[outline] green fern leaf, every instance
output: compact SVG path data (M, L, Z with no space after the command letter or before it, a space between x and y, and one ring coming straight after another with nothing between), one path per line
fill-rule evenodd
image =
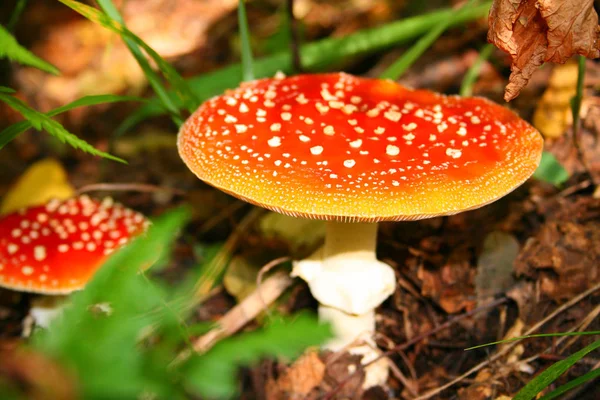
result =
M90 154L102 157L116 161L126 163L124 160L97 149L91 145L65 129L62 125L45 114L37 111L33 109L23 102L15 97L0 91L0 101L5 102L8 106L21 113L37 131L44 130L61 141Z
M41 70L57 75L59 74L59 70L54 66L47 62L39 58L19 44L16 40L4 27L0 26L0 58L7 57L12 60L27 65L32 66Z

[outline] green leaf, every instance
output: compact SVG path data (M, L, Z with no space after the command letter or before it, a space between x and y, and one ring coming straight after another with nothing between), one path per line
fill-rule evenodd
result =
M254 79L253 63L252 48L251 50L250 36L245 5L245 0L238 0L238 21L241 44L241 55L243 75L242 78L243 81L250 81Z
M125 161L95 148L91 145L65 129L60 123L52 119L47 115L31 108L19 99L3 92L0 92L0 101L4 102L10 107L19 112L28 120L32 127L39 131L44 130L60 140L74 147L90 154L110 159L116 161L125 163ZM4 137L6 130L0 132L0 137ZM13 131L11 130L9 134Z
M18 44L16 40L4 27L0 25L0 58L7 57L12 60L23 64L28 65L53 74L57 75L61 72L56 67L36 56L28 50Z
M577 378L572 380L556 389L546 395L542 396L539 400L550 400L555 398L584 383L600 377L600 368L597 368Z
M305 314L301 314L289 321L275 321L262 330L243 334L220 342L208 352L202 355L191 358L184 367L185 383L200 395L210 398L217 398L230 397L236 393L236 372L239 367L251 365L264 357L271 356L283 357L288 359L297 357L307 347L321 344L331 336L330 327L319 324L315 317Z
M0 93L7 93L12 94L17 92L13 89L8 87L2 86L0 86Z
M167 394L172 391L172 378L166 368L169 360L158 342L148 350L138 344L143 331L157 318L151 311L163 309L161 325L165 325L165 319L176 320L163 305L163 294L142 275L138 272L154 260L157 252L165 252L190 215L185 209L177 209L155 220L145 236L137 239L113 255L96 274L84 290L73 295L71 305L64 311L63 316L54 322L49 329L34 336L34 345L65 365L78 376L82 391L82 399L126 399L143 398L142 393L154 393L159 398L174 398Z
M551 153L544 151L539 166L533 175L536 179L553 184L555 186L559 186L569 179L569 174L553 155Z
M6 25L7 31L12 32L13 31L21 15L24 10L27 3L27 0L17 0L17 2L12 12L8 22Z
M600 348L600 340L597 340L584 348L565 359L555 363L533 379L514 396L512 400L531 400L539 393L550 385L555 380L568 370L572 366L581 359L591 352L599 348Z
M137 97L131 96L103 95L95 95L93 96L87 96L74 101L64 106L59 107L45 114L46 116L51 117L58 115L62 113L78 107L88 106L118 102L132 101L145 102L145 99ZM0 149L1 149L20 134L33 126L31 122L27 120L24 120L11 125L0 132ZM4 89L0 86L0 92Z
M455 12L452 16L431 29L428 33L424 35L412 46L396 61L381 74L379 78L396 80L407 71L414 63L451 25L455 24L455 21L460 20L462 14L468 11L472 7L475 0L469 0L468 3Z
M308 70L322 70L342 60L369 53L373 53L391 46L407 42L419 37L455 15L457 11L448 9L405 19L379 27L360 31L342 38L327 38L316 42L303 45L300 51L303 67ZM193 78L188 82L190 88L197 96L199 100L203 101L228 89L238 86L243 73L241 64L237 64ZM288 50L274 55L254 60L254 68L255 78L273 76L278 70L289 74L292 70L291 56ZM121 134L147 118L162 115L166 112L160 107L157 100L153 100L130 116L117 130ZM468 8L453 20L453 26L487 15L491 3L487 2L480 5Z

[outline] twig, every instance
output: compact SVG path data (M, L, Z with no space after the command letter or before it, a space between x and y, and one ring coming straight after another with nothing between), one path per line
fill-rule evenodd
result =
M272 303L292 284L293 280L286 271L280 271L269 277L258 287L240 303L227 312L219 321L216 327L194 341L192 347L193 351L200 353L206 352L220 340L231 335L256 317L261 311L266 310L268 306ZM179 364L193 354L191 349L186 349L178 355L171 365Z
M130 183L98 183L94 184L86 185L76 190L76 195L78 195L94 191L124 191L147 192L171 192L178 195L184 195L185 193L179 189L148 184Z
M256 283L257 291L260 298L261 294L261 290L260 290L263 280L264 274L268 273L270 270L283 263L291 260L291 258L287 256L283 257L280 257L271 261L262 267L259 271L256 278ZM263 301L263 306L266 312L268 312L268 306L266 301Z
M431 391L415 399L416 400L425 400L433 397L463 380L472 374L479 371L491 363L502 357L514 348L519 342L507 343L506 346L491 357L472 368L463 374L442 386ZM584 292L557 308L549 315L529 329L524 335L528 335L533 333L549 321L565 310L571 307L589 295L600 289L600 284L598 284Z

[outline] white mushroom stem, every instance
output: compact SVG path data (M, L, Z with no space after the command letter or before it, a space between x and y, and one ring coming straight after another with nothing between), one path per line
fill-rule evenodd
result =
M294 263L293 275L304 279L308 284L313 295L320 302L319 313L320 319L329 322L332 326L335 337L324 347L334 351L346 349L353 353L364 354L363 363L370 361L377 355L373 339L375 328L374 309L393 293L395 286L395 277L393 269L386 264L377 260L376 253L377 223L350 223L328 222L324 246L308 258ZM367 371L365 387L383 384L387 378L387 368L376 364Z

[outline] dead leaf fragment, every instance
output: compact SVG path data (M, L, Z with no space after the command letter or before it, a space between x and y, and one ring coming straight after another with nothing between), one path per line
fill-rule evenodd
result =
M26 170L3 199L0 208L0 214L6 214L22 208L47 203L51 198L65 199L73 196L75 191L68 181L66 172L60 163L53 159L44 159L34 164Z
M537 106L533 118L533 125L547 138L556 138L562 135L566 132L568 126L572 124L572 114L570 104L570 100L575 96L578 72L578 68L576 63L569 62L564 65L559 65L554 68L550 77L547 88Z
M600 210L600 201L587 197L574 202L560 202L561 211L553 213L553 219L545 222L535 236L528 239L524 247L515 262L515 270L518 276L524 275L538 280L541 292L555 300L569 298L587 289L600 281L600 249L596 243L600 243L600 231L598 227L598 210Z
M487 235L484 241L484 246L478 260L477 275L475 279L475 289L477 294L478 302L484 302L507 290L514 284L513 274L513 264L519 252L519 243L513 235L499 231L494 231Z
M504 97L507 102L517 97L536 69L545 62L564 63L573 55L578 54L591 58L600 58L600 46L597 14L593 7L593 0L571 0L567 1L551 0L495 0L490 10L489 21L488 41L509 54L512 60L511 73Z
M0 387L0 391L9 389L9 393L22 394L24 398L32 400L73 400L79 398L76 383L73 377L69 374L58 364L39 353L21 348L14 349L0 349L0 383L9 386ZM0 397L4 398L1 392Z
M323 380L325 373L325 365L321 360L315 351L310 351L302 356L282 373L277 380L269 380L266 388L267 392L267 399L306 399L310 392L319 386Z

